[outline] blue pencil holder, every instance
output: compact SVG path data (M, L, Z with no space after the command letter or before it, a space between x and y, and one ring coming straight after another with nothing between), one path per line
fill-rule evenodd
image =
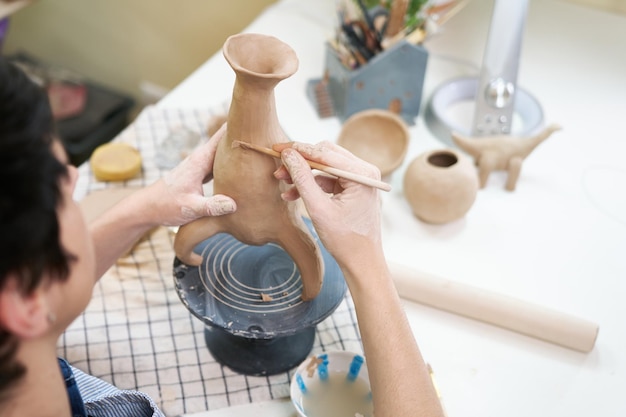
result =
M326 43L326 59L324 76L327 81L327 90L333 105L334 115L344 121L352 115L358 112L369 109L382 109L389 110L400 115L408 124L413 125L419 112L422 99L422 92L428 58L428 51L421 46L402 40L383 52L378 54L365 64L356 69L349 69L340 60L332 46Z

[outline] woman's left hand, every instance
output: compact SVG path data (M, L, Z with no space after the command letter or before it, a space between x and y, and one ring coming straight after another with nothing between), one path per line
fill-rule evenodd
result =
M217 216L231 213L236 210L236 202L228 196L219 194L211 196L204 196L203 184L213 179L213 164L218 144L226 132L226 124L224 124L209 140L198 147L178 165L156 182L146 189L150 191L154 206L155 223L167 226L179 226L205 216Z

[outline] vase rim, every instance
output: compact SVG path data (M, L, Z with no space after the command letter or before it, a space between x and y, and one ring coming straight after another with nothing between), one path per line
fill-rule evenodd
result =
M239 33L227 38L222 49L225 59L235 72L252 75L259 78L276 79L284 79L289 77L297 71L299 65L299 61L295 52L288 44L273 36L255 33Z
M446 168L451 168L459 163L459 155L456 151L449 149L438 149L427 153L425 156L426 161L433 167L445 169Z

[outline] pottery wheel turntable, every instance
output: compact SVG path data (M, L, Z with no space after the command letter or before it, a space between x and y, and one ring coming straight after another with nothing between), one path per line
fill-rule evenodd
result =
M339 306L345 294L346 286L343 276L336 262L319 241L310 221L306 219L307 225L317 239L324 258L325 270L323 285L319 295L311 301L305 302L301 300L302 282L298 269L289 255L279 246L271 243L261 246L245 245L227 233L218 234L198 244L194 251L203 255L203 263L198 267L186 265L176 257L174 261L174 278L176 289L181 300L191 313L205 323L205 339L208 349L216 360L237 372L248 375L272 375L290 370L306 359L313 346L315 335L315 325L325 319Z

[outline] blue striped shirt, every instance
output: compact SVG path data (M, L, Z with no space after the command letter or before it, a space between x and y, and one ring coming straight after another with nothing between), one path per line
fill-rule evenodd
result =
M88 417L119 417L123 416L142 417L165 417L151 397L141 392L130 390L121 390L105 381L85 373L76 368L70 366L75 380L83 400L86 413Z

